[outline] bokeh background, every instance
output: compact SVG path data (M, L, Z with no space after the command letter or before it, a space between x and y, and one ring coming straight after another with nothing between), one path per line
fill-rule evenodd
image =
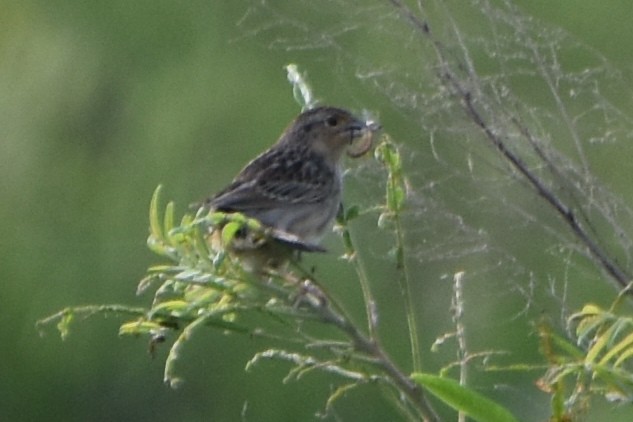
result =
M328 103L378 113L385 128L414 155L425 154L398 125L410 115L400 112L387 95L374 93L371 84L354 83L342 60L334 61L336 45L323 47L331 56L307 47L314 39L297 40L297 46L274 46L275 33L293 26L249 1L217 2L27 0L1 3L0 28L0 274L1 281L0 421L66 420L231 421L239 419L269 421L312 420L335 383L317 373L297 383L282 384L288 366L271 362L245 374L244 363L264 345L257 340L210 331L207 338L197 337L178 365L186 384L174 391L161 383L165 351L150 359L145 339L117 338L119 319L98 317L76 323L70 337L62 342L52 326L42 337L34 327L36 320L70 305L102 303L148 304L149 296L135 297L136 283L155 260L146 247L148 202L157 184L164 183L166 196L176 201L179 210L224 186L247 160L271 144L299 110L282 67L293 61L308 71L316 95ZM534 22L557 26L604 56L627 82L633 74L633 6L630 1L536 0L516 3ZM621 144L598 151L602 166L596 169L625 204L631 204L631 146ZM337 406L338 417L348 420L390 420L394 410L370 387L353 392ZM368 34L353 31L344 40L347 52L357 49L370 57L389 56L396 66L419 59L399 53L398 46L374 39L367 45ZM349 197L380 199L381 188L366 182L381 180L368 159L350 180ZM442 328L424 334L425 345L451 326L449 313L434 310L450 306L450 286L423 315L425 326ZM357 2L324 1L323 19L372 19L372 9ZM313 258L325 277L336 274L341 283L352 279L350 270L335 257L340 248L334 235L327 240L332 255ZM547 397L537 392L516 410L526 420L543 420L547 415ZM280 8L300 19L314 10L309 2L279 1ZM614 420L626 420L626 409L597 401L593 410ZM399 306L399 296L378 285L377 291L386 298L381 309ZM395 333L391 353L406 362L406 341L399 342ZM520 344L528 331L529 317L518 334L496 333ZM500 317L489 308L478 317L484 328ZM525 349L525 359L537 359L537 343L533 339ZM561 264L550 256L541 261L533 257L535 267ZM402 324L402 315L385 312L387 324ZM371 267L378 275L389 260L373 259ZM516 375L528 389L538 374ZM338 287L342 294L357 295L357 288ZM507 404L524 398L518 392L505 398ZM601 299L607 304L613 292L606 286ZM358 300L350 300L350 308L363 314ZM434 356L431 368L447 363ZM530 245L532 239L518 239L522 245ZM372 227L373 222L360 222L360 227ZM422 295L438 290L433 284ZM633 109L623 109L630 120Z

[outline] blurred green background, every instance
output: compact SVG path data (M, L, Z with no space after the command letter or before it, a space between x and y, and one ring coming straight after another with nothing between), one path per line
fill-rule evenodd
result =
M401 117L385 97L375 95L367 85L349 85L329 58L298 48L271 48L249 32L248 23L257 21L248 1L221 2L203 1L29 1L3 2L0 18L0 224L2 343L0 350L0 420L142 420L161 421L234 420L291 421L312 419L327 397L331 381L318 373L298 383L282 384L287 366L270 363L245 374L244 363L263 346L256 340L212 332L192 343L178 367L187 383L176 391L161 384L165 349L153 361L147 354L147 341L116 337L120 320L97 318L76 325L65 343L51 329L41 338L33 326L36 320L67 306L91 303L146 304L150 297L135 297L136 284L154 258L146 248L148 200L157 184L165 183L165 196L175 200L179 210L224 186L246 161L272 143L298 111L282 67L292 61L307 69L317 95L326 102L359 110L379 111L384 128L395 127ZM518 1L524 11L562 28L606 56L629 79L633 73L633 4L628 0ZM378 399L378 392L368 388L354 392L337 408L346 420L388 420L393 409ZM367 191L379 198L381 190L353 180L349 195L359 197ZM313 258L332 272L349 271L333 256ZM630 157L611 154L608 162L630 175ZM345 2L327 2L331 16L351 12ZM300 14L310 12L303 2L279 1ZM347 42L365 49L363 34L355 33ZM615 190L630 204L633 194L615 185ZM451 328L445 314L437 316L438 324ZM380 54L381 45L373 44L372 54ZM395 307L399 299L396 293L389 299ZM332 235L327 244L338 250ZM437 333L428 333L427 345ZM398 358L407 352L392 350ZM535 377L525 376L527 386Z

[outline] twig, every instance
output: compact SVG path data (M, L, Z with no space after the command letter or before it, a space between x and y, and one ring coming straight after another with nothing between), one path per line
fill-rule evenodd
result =
M453 319L455 326L455 334L458 345L459 371L460 375L459 380L460 385L465 386L467 385L468 367L468 362L469 358L466 341L465 328L463 319L464 317L464 310L463 287L464 272L461 271L454 274L453 294L454 294L452 303ZM465 415L463 412L459 412L458 417L458 422L465 422Z
M631 276L617 264L597 242L580 223L573 209L569 206L551 190L545 184L537 175L533 173L520 157L509 149L504 139L493 131L491 127L484 117L476 107L472 92L457 78L448 63L443 46L433 35L428 23L417 17L410 8L400 0L388 0L392 5L397 8L415 29L430 40L435 49L441 68L440 78L447 87L451 88L453 93L459 98L463 109L472 122L479 127L490 142L515 169L527 179L529 183L536 191L555 211L565 222L576 236L587 248L599 265L615 280L618 290L625 288L631 280ZM474 79L473 69L470 70L469 76ZM523 136L527 136L525 130L519 130ZM549 164L546 158L542 157Z
M312 308L321 315L324 321L335 326L345 333L352 341L357 351L361 352L373 358L392 381L409 399L412 404L418 409L425 421L438 421L439 417L431 406L421 388L415 383L397 367L382 348L376 339L370 339L364 335L351 322L335 312L331 307L326 304L323 306L316 306Z

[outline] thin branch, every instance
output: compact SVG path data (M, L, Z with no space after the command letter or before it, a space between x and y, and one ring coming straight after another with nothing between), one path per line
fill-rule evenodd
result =
M510 164L515 169L526 178L529 183L535 190L555 211L570 228L573 233L587 249L600 266L611 276L619 290L626 287L631 280L631 276L615 262L581 224L573 209L547 187L546 183L533 173L521 158L509 149L504 139L495 132L476 106L472 93L456 76L451 68L445 55L445 48L434 36L428 23L415 15L413 11L400 0L388 0L409 22L411 26L430 41L434 47L441 67L440 79L460 100L461 106L471 121L481 129L485 136ZM472 68L468 75L471 79L475 79ZM525 131L520 131L521 135L526 136Z
M352 340L357 351L364 353L375 359L375 363L381 368L400 390L408 397L411 402L419 411L425 421L439 421L439 417L427 400L425 395L421 388L416 384L396 366L380 345L376 339L369 339L348 320L333 311L333 309L326 305L312 308L320 314L325 322L332 324L341 330Z

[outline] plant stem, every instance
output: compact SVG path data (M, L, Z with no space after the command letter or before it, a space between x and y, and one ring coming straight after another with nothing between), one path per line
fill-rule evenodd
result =
M468 364L468 354L466 341L465 328L463 320L464 312L463 285L464 272L460 271L454 275L452 312L453 310L453 320L455 324L456 333L455 333L458 344L458 354L460 374L459 383L463 386L467 386ZM465 422L466 418L464 412L460 411L458 414L458 422Z
M477 77L472 66L457 64L460 69L466 69L467 75L461 79L449 61L447 50L443 45L434 35L428 22L416 14L401 0L388 0L403 16L418 33L429 41L435 49L440 71L438 71L441 81L459 101L462 108L468 118L482 131L484 135L510 165L522 175L538 194L562 219L572 232L587 249L594 262L610 275L617 290L633 294L627 287L631 280L629 272L610 256L608 250L600 244L598 240L585 226L576 209L570 205L551 188L537 173L533 172L520 155L513 151L505 138L500 135L498 130L494 130L477 105L486 102L479 90L470 88L467 82L476 81ZM510 119L518 129L524 140L533 147L548 168L554 168L550 158L544 155L530 131L514 117ZM418 3L422 10L422 2Z
M399 390L406 395L410 402L420 413L424 421L432 422L440 420L435 411L427 400L425 395L421 388L416 384L396 366L378 342L376 338L369 338L362 333L358 328L347 319L337 313L327 304L313 308L323 319L327 323L333 324L346 334L353 342L356 351L360 352L372 358Z
M351 250L351 260L358 277L363 296L367 320L369 336L370 339L377 339L377 318L375 304L369 285L369 280L362 260L355 247L355 243L351 232L347 226L345 226L348 236L348 246Z
M414 372L421 372L421 356L419 344L419 339L415 317L412 297L411 286L408 269L404 255L404 233L399 212L395 212L394 216L397 244L397 267L400 274L398 281L403 298L408 327L409 336L413 366Z

